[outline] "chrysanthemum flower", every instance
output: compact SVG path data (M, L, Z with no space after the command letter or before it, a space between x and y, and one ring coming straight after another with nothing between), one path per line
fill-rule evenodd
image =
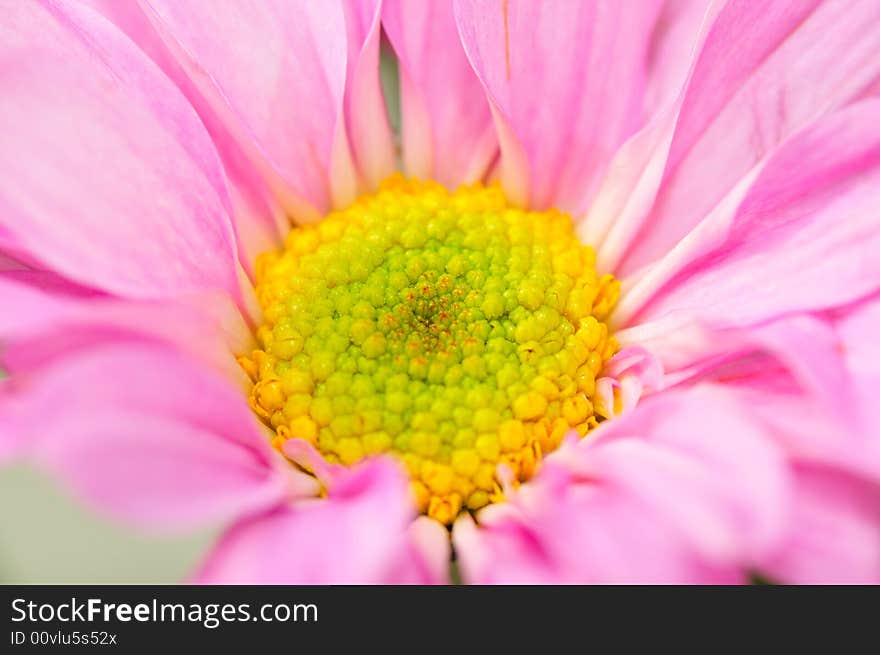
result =
M213 582L445 582L453 559L465 582L738 582L755 574L784 582L880 582L880 370L880 99L880 4L876 0L561 2L515 0L276 2L3 0L0 27L0 279L3 391L0 401L0 457L30 459L56 475L81 499L142 528L185 530L219 522L229 527L194 579ZM399 143L387 117L378 64L383 37L398 60L401 114Z

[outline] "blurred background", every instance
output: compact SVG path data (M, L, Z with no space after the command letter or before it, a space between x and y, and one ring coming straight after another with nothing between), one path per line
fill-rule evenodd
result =
M185 579L198 563L218 533L217 529L180 537L161 537L138 534L110 522L88 511L72 499L49 478L28 466L17 465L0 469L0 514L2 521L0 532L0 584L105 583L175 583Z

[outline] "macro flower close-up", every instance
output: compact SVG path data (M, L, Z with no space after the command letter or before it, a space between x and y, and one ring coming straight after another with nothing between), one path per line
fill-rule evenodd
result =
M880 584L880 104L880 0L0 0L0 465L34 467L101 519L139 534L182 535L212 528L217 535L182 582L225 584L812 584Z

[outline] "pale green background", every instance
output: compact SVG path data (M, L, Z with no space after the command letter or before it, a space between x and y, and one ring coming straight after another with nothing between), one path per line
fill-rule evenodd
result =
M0 533L0 583L173 583L185 579L212 542L216 531L203 531L194 535L171 537L149 536L138 534L102 519L73 501L50 479L23 465L0 469L0 514L3 524Z

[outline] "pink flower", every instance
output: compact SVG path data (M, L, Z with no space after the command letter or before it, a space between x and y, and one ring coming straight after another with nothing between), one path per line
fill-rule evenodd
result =
M228 529L195 576L196 581L279 583L420 583L448 581L451 546L465 582L744 582L754 573L784 582L880 582L880 366L875 336L880 326L880 7L876 1L680 1L543 3L494 0L223 3L160 0L4 2L0 36L0 340L5 378L0 385L0 461L26 457L59 477L76 496L123 522L165 531L223 523ZM400 456L380 455L342 466L301 433L272 449L279 426L248 406L259 390L235 360L256 349L266 306L255 286L258 253L279 250L292 225L322 224L326 215L372 193L397 169L448 186L498 180L512 205L569 212L581 242L595 247L597 270L621 280L621 294L607 324L621 346L585 396L605 420L580 440L573 432L520 483L509 467L497 467L498 502L458 512L451 530L418 512ZM382 29L399 61L402 119L399 160L378 74Z

